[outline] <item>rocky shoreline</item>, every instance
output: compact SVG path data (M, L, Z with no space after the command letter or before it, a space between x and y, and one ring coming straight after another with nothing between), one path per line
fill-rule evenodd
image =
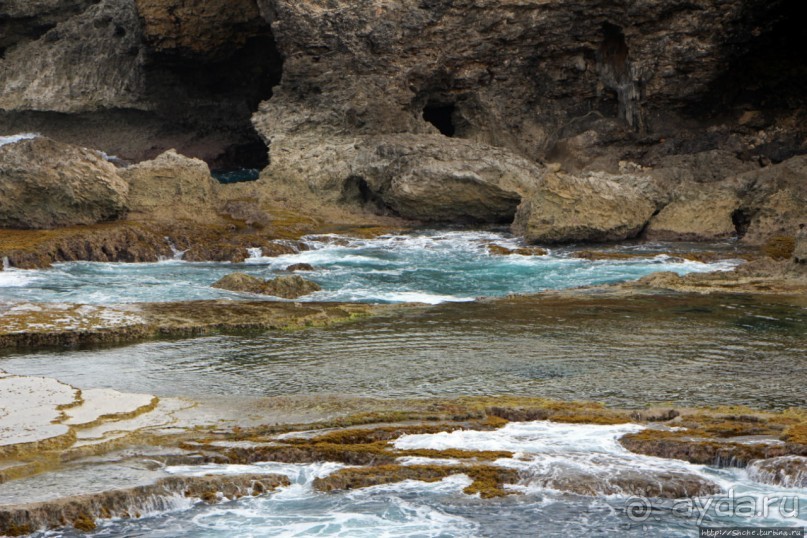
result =
M311 234L375 237L422 227L506 227L516 237L511 246L484 244L483 251L495 256L543 256L559 245L584 246L575 256L594 262L635 255L607 249L623 242L732 242L745 262L732 270L701 274L655 273L632 282L475 301L468 308L529 307L535 316L592 316L673 305L666 315L696 311L705 295L775 296L802 305L807 291L807 65L798 0L619 1L365 0L5 0L0 12L0 270L46 269L59 262L244 262L255 250L268 257L302 253ZM0 505L0 534L17 536L52 528L92 531L100 520L133 518L173 505L216 504L289 487L290 477L280 474L197 475L218 464L339 462L345 466L311 481L314 492L338 492L410 480L437 482L459 473L468 477L463 492L489 500L516 494L528 485L579 496L632 495L671 499L719 494L718 480L689 468L534 473L527 477L514 450L406 447L404 439L419 435L490 434L530 421L551 425L617 427L620 451L701 465L747 468L752 482L804 488L807 475L807 415L802 408L765 412L741 407L613 409L596 403L508 397L404 400L297 396L224 404L74 387L57 380L0 373L0 484L22 484L46 473L136 469L137 479L123 488L104 478L96 490ZM298 330L434 310L418 303L394 306L246 300L90 305L5 301L0 295L0 351L118 345L205 335ZM267 280L237 273L223 278L216 287L295 299L320 287L296 275ZM720 258L723 254L680 249L674 255L694 262ZM180 464L192 469L185 475L165 471Z
M174 410L174 419L167 421L163 404L135 414L141 422L127 425L126 415L107 416L93 424L117 435L111 441L87 443L81 428L76 446L39 445L36 450L27 449L25 458L41 463L17 472L18 481L41 471L92 461L97 465L141 466L145 461L184 466L186 475L154 474L149 483L130 488L94 486L98 492L32 503L0 506L0 532L13 536L40 530L70 527L83 531L94 530L97 521L112 518L138 518L147 511L167 507L178 497L197 503L217 504L244 496L263 494L289 484L288 478L270 473L252 474L204 475L210 464L247 464L258 462L312 463L326 461L351 465L314 482L316 491L334 492L410 480L433 481L457 474L467 474L472 481L465 493L488 498L519 494L511 485L522 483L525 476L497 462L513 457L512 452L463 449L398 449L402 436L440 433L497 431L512 422L535 421L574 425L638 425L641 431L624 435L620 441L629 451L661 458L670 458L719 467L749 467L761 483L783 485L800 483L807 472L807 439L804 434L807 417L799 408L777 413L734 407L705 409L667 408L620 410L589 402L564 402L533 398L498 397L470 397L452 400L364 401L333 400L319 402L319 412L332 415L305 423L280 422L274 425L222 425L219 418L229 415L224 406L201 412ZM662 471L657 476L635 473L622 476L579 476L550 473L545 476L529 476L530 483L579 495L623 494L678 499L719 493L721 487L698 476ZM304 400L283 403L288 409L307 405ZM421 463L403 463L411 457ZM457 463L446 466L446 458Z

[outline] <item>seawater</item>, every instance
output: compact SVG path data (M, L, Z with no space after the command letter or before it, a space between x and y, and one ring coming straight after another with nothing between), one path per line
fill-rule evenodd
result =
M449 232L427 232L385 236L373 239L353 239L334 236L306 239L309 250L279 257L263 257L259 249L251 249L252 257L242 264L220 263L188 263L177 260L140 264L78 262L57 264L54 268L45 270L0 272L0 301L69 302L98 304L216 299L277 299L217 290L210 286L225 274L240 271L262 278L272 278L294 263L308 263L315 267L315 271L300 274L322 285L324 290L301 299L307 301L351 301L388 303L411 302L436 303L471 301L478 297L491 297L628 281L659 271L672 271L682 274L731 269L740 262L734 260L706 263L687 261L664 254L625 260L591 261L574 257L574 249L551 249L548 256L493 256L486 251L489 243L516 248L518 240L506 233L461 231ZM639 245L629 250L642 252L665 251L664 245Z
M555 424L540 422L512 423L496 431L406 435L394 443L400 448L456 448L515 451L516 457L497 460L494 465L518 468L521 480L511 489L518 494L503 499L485 500L462 493L472 481L460 472L436 483L409 481L346 492L325 494L314 491L313 481L345 467L336 463L179 466L166 468L169 474L213 474L274 473L288 476L293 484L270 495L211 506L202 504L149 515L143 519L105 522L92 536L210 537L282 537L319 536L352 537L422 537L577 536L686 537L697 536L698 526L729 526L734 525L799 527L807 525L807 490L782 488L753 482L745 470L714 468L630 453L619 445L617 437L643 428L632 424L613 426ZM568 472L582 473L606 487L609 477L625 472L653 477L681 473L717 483L724 492L699 499L639 499L620 494L589 496L566 493L541 485L541 477ZM751 505L759 512L753 517L748 516ZM401 460L404 465L421 462Z

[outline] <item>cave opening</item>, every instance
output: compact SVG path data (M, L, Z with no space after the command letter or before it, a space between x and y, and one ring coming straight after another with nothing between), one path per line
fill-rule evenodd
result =
M807 107L807 49L804 45L803 4L800 0L780 0L760 8L762 12L748 12L758 30L758 35L743 43L728 43L724 52L727 59L725 71L711 85L705 95L701 95L688 106L687 110L692 117L708 117L721 121L746 115L747 120L740 123L750 130L758 131L776 124L778 119L804 125L804 111ZM801 127L795 133L793 129L754 149L757 153L777 163L805 150L802 145L807 128Z
M738 238L741 238L745 236L750 226L753 216L749 210L742 208L735 210L732 214L732 221Z
M433 103L429 103L424 107L423 114L423 119L437 128L442 135L449 137L454 137L456 133L456 127L454 119L456 109L456 105L452 103L447 104Z
M356 205L366 210L379 215L393 215L394 213L386 204L380 194L372 189L365 179L360 176L349 176L343 185L341 201L345 203Z
M157 104L158 114L172 125L166 131L166 140L156 139L152 153L158 153L171 146L186 155L205 160L218 180L226 183L257 180L260 171L269 164L268 146L255 130L251 118L261 102L271 98L274 87L280 83L283 71L283 58L278 49L271 27L267 23L260 33L247 39L239 47L207 54L184 50L157 51L151 54L147 66L147 82L151 99Z

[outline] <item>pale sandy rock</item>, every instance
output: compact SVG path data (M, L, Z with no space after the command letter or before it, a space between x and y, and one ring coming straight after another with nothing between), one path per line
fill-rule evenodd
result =
M154 396L147 394L128 394L109 389L88 389L82 391L82 404L65 411L66 418L61 423L70 426L85 427L106 420L114 420L140 414L156 406L157 400Z
M600 242L617 241L635 237L641 232L655 210L655 205L632 186L619 183L619 177L606 174L592 174L585 176L574 176L558 173L547 175L539 188L519 207L513 227L514 233L521 235L529 242L538 243Z
M646 232L647 239L665 241L713 241L727 239L737 234L736 226L732 218L742 202L737 195L728 190L718 191L710 188L684 199L675 201L665 207L651 220Z
M210 220L217 203L216 193L218 185L211 175L207 164L200 160L186 157L171 149L153 160L140 163L121 172L121 176L129 183L129 198L128 205L132 218L139 218L161 220L172 220L180 218Z
M0 227L15 228L50 228L62 226L85 225L116 219L125 214L129 186L120 177L115 166L105 160L95 151L60 143L41 137L35 137L0 146Z
M69 427L59 422L63 418L62 407L80 404L80 390L54 379L22 376L0 376L0 455L16 453L17 449L25 451L27 446L31 447L43 442L60 443L71 443Z

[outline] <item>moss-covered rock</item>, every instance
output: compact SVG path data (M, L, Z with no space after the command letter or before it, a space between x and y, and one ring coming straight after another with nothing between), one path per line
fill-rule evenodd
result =
M272 280L263 280L244 273L233 273L224 277L212 285L215 288L238 292L269 295L275 296L287 299L293 299L316 292L322 289L319 285L296 275L278 277Z

